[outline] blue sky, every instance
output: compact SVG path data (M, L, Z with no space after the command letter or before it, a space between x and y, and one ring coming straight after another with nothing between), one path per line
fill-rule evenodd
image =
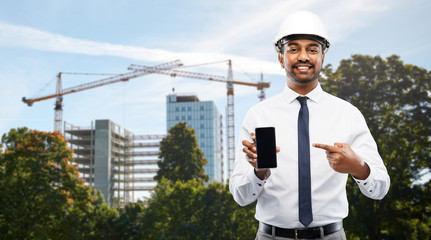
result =
M23 96L28 98L55 93L55 76L59 72L102 73L124 73L130 64L154 65L178 59L189 65L232 59L235 80L255 82L264 74L264 81L271 82L271 88L265 92L268 97L277 94L285 86L285 76L278 64L272 41L283 18L291 12L302 9L310 10L320 15L326 24L333 44L325 59L325 64L338 65L339 61L357 53L386 57L394 54L399 55L404 62L431 70L431 29L429 25L431 21L431 2L424 0L279 0L259 1L255 0L181 1L126 1L76 0L72 1L50 0L33 1L27 0L1 0L0 5L0 134L7 133L9 129L25 126L29 128L49 131L53 130L54 112L54 99L35 103L31 108L20 101ZM225 113L226 101L226 86L221 83L156 75L149 75L124 83L119 83L64 96L64 120L77 126L89 126L94 119L110 119L137 134L158 134L166 132L165 114L165 99L174 87L177 94L195 94L202 100L214 100L220 112ZM258 102L256 88L235 85L235 123L237 136L244 116L249 107ZM102 76L63 75L63 88L104 78ZM226 76L227 66L224 62L186 70Z

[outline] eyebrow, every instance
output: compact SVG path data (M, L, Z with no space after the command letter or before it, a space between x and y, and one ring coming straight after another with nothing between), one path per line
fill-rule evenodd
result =
M305 46L307 47L312 47L317 46L318 48L319 44L317 43L310 43ZM299 44L295 42L291 42L287 43L288 46L295 45L295 46L299 46Z

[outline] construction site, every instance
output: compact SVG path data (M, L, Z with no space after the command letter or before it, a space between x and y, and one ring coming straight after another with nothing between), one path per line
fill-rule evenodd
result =
M134 193L140 191L150 191L155 187L154 177L157 171L157 166L159 149L159 145L164 135L144 135L138 136L127 130L122 128L117 124L108 120L97 120L92 122L90 127L81 127L65 122L64 127L64 136L69 145L69 148L73 150L75 162L79 164L80 177L86 181L86 185L99 189L102 193L106 202L112 206L120 207L127 203L135 201Z
M227 77L215 75L177 70L185 65L179 60L174 61L153 66L132 65L128 68L129 72L118 74L99 80L67 88L62 88L62 74L80 74L78 73L65 73L61 72L57 74L56 92L49 95L27 99L23 97L22 101L30 106L37 102L55 98L54 130L62 132L74 154L75 161L78 165L80 176L88 185L101 191L105 200L110 206L121 207L128 203L136 201L136 193L141 192L150 193L157 183L153 179L158 170L159 152L160 141L164 138L166 134L137 135L113 122L108 119L96 120L88 126L77 126L71 123L63 122L63 96L85 90L125 81L151 74L160 74L172 77L179 77L220 82L226 84L226 90L227 101L225 122L215 107L207 107L215 104L211 103L187 103L177 102L181 104L187 104L182 107L176 107L176 112L167 113L174 121L167 119L167 128L171 127L173 123L180 121L186 122L193 128L197 130L197 138L201 148L207 148L205 155L213 156L206 171L216 171L210 174L210 181L227 182L223 177L225 166L227 170L227 176L231 175L233 167L235 152L234 99L234 85L239 85L255 87L259 92L258 98L262 101L265 97L264 90L271 85L267 82L263 82L262 74L259 82L237 81L233 79L232 64L230 60L222 61L227 63L228 68ZM167 110L170 105L177 103L170 100L173 96L169 95L167 99ZM200 109L192 110L193 104L200 104ZM218 127L207 127L204 123ZM191 96L187 98L195 99L197 97ZM92 73L81 73L87 75Z

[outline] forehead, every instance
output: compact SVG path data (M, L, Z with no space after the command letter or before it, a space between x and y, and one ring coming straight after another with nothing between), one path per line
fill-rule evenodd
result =
M292 40L286 43L287 46L297 46L304 47L317 46L321 46L321 44L316 41L307 39L298 39L296 40Z

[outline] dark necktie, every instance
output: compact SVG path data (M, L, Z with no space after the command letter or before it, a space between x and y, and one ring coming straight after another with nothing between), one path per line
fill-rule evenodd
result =
M304 226L308 226L313 220L312 212L311 199L311 188L310 165L310 158L309 123L309 114L307 104L307 97L297 97L297 99L301 105L298 118L298 163L299 185L299 220Z

